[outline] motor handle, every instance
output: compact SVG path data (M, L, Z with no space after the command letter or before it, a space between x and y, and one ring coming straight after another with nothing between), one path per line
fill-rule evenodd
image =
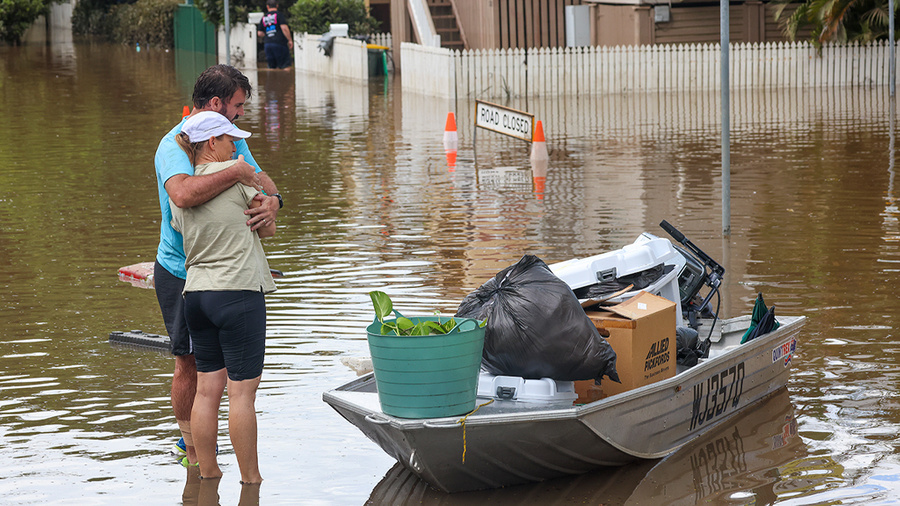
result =
M677 242L682 243L686 240L685 236L673 226L664 219L660 224L661 227L674 238Z
M704 265L708 267L720 277L724 275L724 268L684 236L684 234L679 231L665 220L660 223L660 226L676 240L697 256Z

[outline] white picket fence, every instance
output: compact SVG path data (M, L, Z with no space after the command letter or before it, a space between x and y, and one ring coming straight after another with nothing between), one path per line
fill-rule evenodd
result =
M661 45L651 46L559 48L458 51L442 50L405 43L401 47L403 89L447 98L501 98L667 91L711 91L719 89L720 61L721 56L719 44ZM730 79L731 89L869 86L886 86L889 78L889 47L887 41L865 45L851 44L825 46L820 53L807 42L739 43L730 45Z
M371 34L370 39L372 44L387 47L392 49L392 37L391 33L379 33L375 34Z
M331 56L325 56L323 51L317 48L322 35L301 33L294 35L294 57L296 70L309 73L329 76L341 79L364 81L368 80L368 51L366 43L355 39L338 37L333 40ZM390 47L391 41L391 34L376 34L371 36L371 44Z
M368 80L368 57L366 43L357 40L341 37L334 38L330 57L317 47L322 36L310 34L294 34L294 49L295 67L297 71L305 72L349 80L364 81Z

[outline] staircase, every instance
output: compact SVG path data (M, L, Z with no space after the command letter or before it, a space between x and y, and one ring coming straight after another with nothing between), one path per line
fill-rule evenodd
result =
M455 6L452 0L428 0L428 5L435 29L438 35L440 35L441 46L448 49L463 50L467 48L465 36L458 22Z

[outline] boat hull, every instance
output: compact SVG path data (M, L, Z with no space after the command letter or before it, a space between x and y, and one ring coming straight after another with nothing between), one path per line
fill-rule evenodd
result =
M636 460L661 458L696 439L786 386L799 332L805 317L779 317L780 328L743 345L737 344L750 321L745 317L723 322L709 358L675 377L581 406L551 406L499 400L483 406L460 423L461 417L430 419L401 419L381 413L371 373L323 395L325 401L392 457L433 486L446 492L486 489L584 473L601 466L620 466ZM489 401L479 398L479 404Z

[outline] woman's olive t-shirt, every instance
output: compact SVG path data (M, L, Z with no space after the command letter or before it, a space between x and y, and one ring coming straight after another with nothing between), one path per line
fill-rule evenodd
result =
M180 209L170 201L173 216L172 227L183 235L187 274L184 292L209 291L227 291L246 290L267 293L276 290L259 236L246 224L248 217L244 213L258 191L241 183L237 183L206 203L187 209ZM211 174L229 168L235 160L198 165L195 169L195 175Z

